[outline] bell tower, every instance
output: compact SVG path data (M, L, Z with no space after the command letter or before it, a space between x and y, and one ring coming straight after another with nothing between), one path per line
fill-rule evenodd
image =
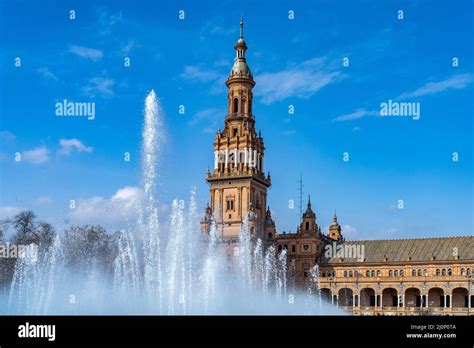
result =
M252 220L250 231L253 237L266 239L264 226L266 217L267 197L267 190L271 185L270 175L264 176L264 142L261 134L255 131L255 118L252 112L253 89L255 82L246 61L246 53L247 47L243 35L243 18L240 22L240 36L235 46L236 56L226 83L228 90L228 107L223 130L218 129L214 143L214 167L206 173L206 179L210 186L210 205L201 223L201 229L204 234L209 232L209 215L212 215L217 227L217 234L221 240L234 241L239 237L241 223L248 214Z

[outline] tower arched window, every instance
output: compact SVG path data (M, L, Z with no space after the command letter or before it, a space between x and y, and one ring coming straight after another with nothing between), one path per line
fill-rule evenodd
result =
M442 276L446 276L446 269L442 269Z
M398 270L395 270L394 272L394 276L397 277L398 277Z
M460 275L463 276L465 275L465 270L466 269L462 268L461 269Z
M448 270L448 276L452 276L452 270L450 267Z
M237 113L238 111L238 98L234 98L233 101L233 107L232 111L233 113Z
M436 276L440 276L441 275L441 271L442 270L438 269L436 271Z
M412 276L416 276L416 270L414 269L412 269Z
M309 230L309 223L307 220L305 227L306 230Z

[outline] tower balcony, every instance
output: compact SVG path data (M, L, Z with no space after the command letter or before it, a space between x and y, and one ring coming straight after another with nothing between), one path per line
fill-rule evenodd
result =
M238 113L230 113L226 115L226 120L238 120L249 119L253 120L255 119L253 114L247 113L242 113L236 112Z
M266 185L267 186L271 186L271 178L263 173L252 170L222 172L215 169L214 173L209 173L211 172L206 173L206 180L209 182L213 182L222 180L235 179L254 179Z

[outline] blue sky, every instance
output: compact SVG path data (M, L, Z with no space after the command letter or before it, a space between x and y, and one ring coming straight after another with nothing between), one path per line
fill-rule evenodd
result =
M223 126L227 101L225 79L232 65L240 15L244 13L248 63L256 78L254 113L266 145L266 170L271 171L273 184L268 199L279 231L296 229L298 209L289 209L288 200L297 201L297 179L303 174L305 196L310 193L319 224L326 229L336 208L346 238L355 239L473 235L473 218L473 14L472 1L221 1L179 1L173 3L141 0L131 5L124 1L86 1L42 2L0 1L0 176L0 214L2 218L26 208L33 209L40 217L58 224L96 222L115 228L122 226L139 194L139 155L144 97L153 88L159 96L164 113L166 138L160 170L160 200L164 217L173 198L187 199L190 188L196 186L201 209L208 200L208 188L203 176L213 160L213 143L216 129ZM410 117L380 117L380 104L389 100L420 103L421 116L417 121ZM55 116L55 103L64 101L96 103L96 119ZM131 153L131 162L123 161L125 151ZM69 200L76 200L76 210L69 209ZM124 58L130 57L131 67L124 67ZM180 9L185 11L184 21L178 18ZM17 152L23 156L21 162L14 161ZM21 58L21 67L15 67L15 58ZM185 114L179 114L179 105L185 105ZM287 112L290 104L296 109L292 115ZM343 152L349 153L349 161L343 161ZM459 160L453 162L453 152L458 152ZM294 10L294 19L288 19L289 10ZM76 18L71 20L69 11L74 9ZM343 66L343 58L349 58L349 66ZM403 210L396 207L403 199ZM460 63L454 68L453 57ZM403 20L397 17L403 9Z

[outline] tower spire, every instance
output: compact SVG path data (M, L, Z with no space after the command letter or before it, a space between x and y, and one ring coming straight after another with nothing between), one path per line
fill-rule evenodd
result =
M244 26L243 16L241 12L240 25L240 38L243 38L243 24Z

